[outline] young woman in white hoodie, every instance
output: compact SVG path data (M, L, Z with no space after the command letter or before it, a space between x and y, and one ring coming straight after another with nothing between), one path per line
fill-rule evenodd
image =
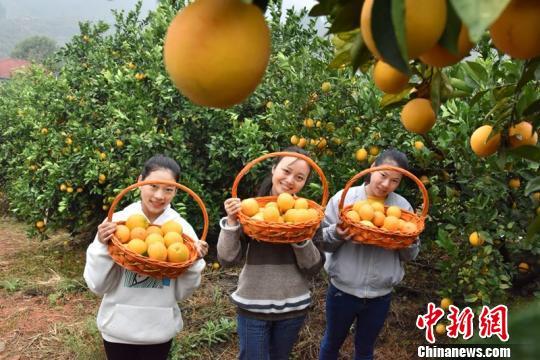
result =
M205 261L201 258L207 254L207 244L200 241L190 224L171 208L170 204L176 193L176 188L171 186L156 184L140 186L140 200L115 213L111 222L106 219L100 224L95 238L87 250L84 278L90 290L103 298L97 317L97 324L103 338L105 351L108 359L166 359L174 336L183 328L183 322L180 309L177 303L192 294L201 282L201 273L205 266ZM196 240L197 249L200 257L193 265L177 278L171 279L157 279L126 270L114 262L108 252L107 245L116 229L116 222L126 220L131 214L145 214L149 223L160 225L169 220L175 220L181 224L185 234ZM156 180L179 181L180 166L172 159L162 155L156 155L147 161L138 180Z
M418 240L407 248L391 250L371 245L359 244L351 240L351 235L339 227L338 205L344 190L341 190L330 199L325 211L325 217L322 224L323 234L321 246L324 251L328 252L325 267L330 281L326 299L326 327L321 346L319 360L336 360L339 354L339 350L347 336L353 323L355 323L355 360L373 360L374 344L385 321L390 305L393 287L401 281L404 275L403 263L415 258L420 250ZM345 206L360 200L378 201L387 205L395 205L412 212L412 207L406 199L394 192L402 180L401 172L387 170L382 170L366 175L364 184L350 188L344 201ZM407 169L408 163L405 154L393 149L388 149L378 156L373 166L389 165Z

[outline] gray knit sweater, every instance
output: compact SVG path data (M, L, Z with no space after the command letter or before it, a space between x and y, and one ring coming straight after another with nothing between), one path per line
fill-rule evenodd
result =
M229 266L246 261L240 274L237 289L231 296L232 301L237 305L239 313L255 318L267 320L277 320L295 317L306 313L311 302L310 285L310 278L319 272L324 262L324 255L316 248L311 239L301 244L274 244L256 241L244 235L240 225L232 227L227 225L226 217L220 220L221 230L217 246L219 262L224 266Z

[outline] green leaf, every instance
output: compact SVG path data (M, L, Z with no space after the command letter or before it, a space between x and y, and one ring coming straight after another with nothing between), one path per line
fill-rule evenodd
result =
M397 94L384 94L379 104L381 108L387 107L387 106L401 102L403 99L408 98L410 91L412 87L408 87L401 92Z
M531 80L535 79L535 73L538 68L539 68L540 64L540 58L536 58L526 62L525 66L523 70L522 75L518 82L516 90L516 92L519 92L524 85Z
M514 156L523 158L531 161L540 162L540 147L538 147L530 145L524 145L510 150L508 150L508 154Z
M329 33L335 33L348 31L353 30L358 28L360 24L360 14L363 3L363 1L350 1L344 5L345 6L340 7L330 29L329 28Z
M371 58L371 54L368 49L364 44L363 39L360 33L358 33L356 38L350 51L351 56L352 58L351 63L352 61L352 70L354 74L357 69L368 62Z
M467 26L469 30L469 35L472 42L478 42L487 28L496 20L511 0L477 0L473 1L467 0L449 0L461 19Z
M430 86L430 96L432 104L433 107L435 112L437 112L440 106L441 102L441 88L443 84L442 81L441 73L440 69L434 68Z
M315 17L319 16L323 16L330 15L335 4L336 3L332 0L318 0L319 3L313 6L309 12L309 16Z
M523 116L530 116L532 115L540 112L540 99L539 99L529 104L529 105L523 112Z
M481 65L475 62L469 61L462 63L463 68L470 77L477 85L481 86L487 82L487 77L488 77L486 69Z
M406 37L405 16L405 4L404 0L392 0L392 9L391 7L392 23L394 28L394 32L401 56L404 59L408 59L408 54Z
M345 50L338 53L331 62L328 66L329 68L336 69L340 68L343 65L348 65L351 61L351 51L346 49Z
M478 296L475 294L466 294L464 298L465 302L471 303L476 301L478 300Z
M442 35L438 42L442 46L448 50L449 52L458 55L458 40L462 22L459 18L452 4L448 3L447 12L446 26Z
M540 177L536 177L536 178L529 180L525 188L524 192L526 196L527 196L534 192L540 191Z
M536 216L536 217L530 225L528 226L527 231L527 239L529 240L533 238L534 236L539 234L540 232L540 216Z
M379 0L374 2L372 9L371 24L373 38L376 47L385 62L386 62L398 70L406 74L410 73L407 63L402 56L400 50L396 37L393 24L387 20L392 18L392 0Z
M252 3L259 7L263 13L265 13L268 6L268 0L252 0Z

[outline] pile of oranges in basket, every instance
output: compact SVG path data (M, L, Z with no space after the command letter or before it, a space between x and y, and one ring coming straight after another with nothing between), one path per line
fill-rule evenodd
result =
M296 198L292 195L288 193L282 193L277 197L276 201L270 201L263 205L259 204L255 198L250 198L246 199L241 202L241 212L252 219L272 223L282 223L297 224L317 220L319 215L317 209L311 208L308 200L300 197Z
M376 227L390 231L393 231L407 233L413 233L417 231L417 225L402 218L402 210L397 206L391 206L385 207L382 202L365 200L361 200L354 203L351 210L347 211L346 215L349 220L370 227Z
M149 224L146 218L141 214L134 214L129 217L125 223L117 225L115 236L120 242L130 250L140 255L146 256L151 259L176 263L187 261L189 258L190 252L189 248L185 245L182 234L183 230L181 224L173 220L169 220L160 226Z

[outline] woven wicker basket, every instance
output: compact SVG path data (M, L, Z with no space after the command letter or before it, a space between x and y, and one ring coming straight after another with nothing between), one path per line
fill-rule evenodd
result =
M306 161L318 174L321 180L323 191L321 205L311 200L307 199L310 208L315 209L318 215L316 219L306 222L296 224L284 223L275 223L252 219L241 212L238 213L238 220L242 225L244 233L254 239L261 241L272 243L298 243L312 238L317 230L324 216L324 208L328 200L328 184L325 176L321 168L311 159L305 155L293 152L274 152L259 157L251 161L240 171L236 177L232 187L232 197L237 197L237 189L240 181L254 165L268 158L288 156L295 157ZM260 207L264 207L269 202L276 201L277 196L255 197Z
M188 247L190 255L187 261L179 263L175 263L151 259L145 256L137 254L129 249L114 236L108 244L108 250L110 255L116 263L128 270L133 271L142 275L147 275L156 278L176 278L191 266L198 258L194 240L185 234L182 234L184 244ZM114 210L119 202L125 194L134 189L145 185L160 184L173 186L188 193L198 204L202 212L204 221L203 232L200 241L205 241L208 230L208 216L206 208L200 197L191 190L185 186L175 182L167 181L147 180L131 185L120 192L116 197L111 205L108 214L109 221L112 221ZM122 221L117 224L123 224L126 222Z
M350 234L354 235L352 239L358 243L373 245L389 249L398 249L410 246L424 229L425 225L425 219L427 215L429 206L429 200L427 191L423 183L415 176L411 173L401 168L387 165L369 168L357 174L346 183L339 204L339 214L342 229L348 229ZM418 185L423 197L422 211L419 215L402 209L402 218L406 221L414 223L417 227L417 231L410 233L406 233L395 231L391 231L376 227L370 227L357 222L352 221L345 215L353 208L352 204L344 207L344 202L347 193L351 186L361 178L370 173L383 170L389 170L396 171L410 178ZM386 212L387 206L384 207Z

